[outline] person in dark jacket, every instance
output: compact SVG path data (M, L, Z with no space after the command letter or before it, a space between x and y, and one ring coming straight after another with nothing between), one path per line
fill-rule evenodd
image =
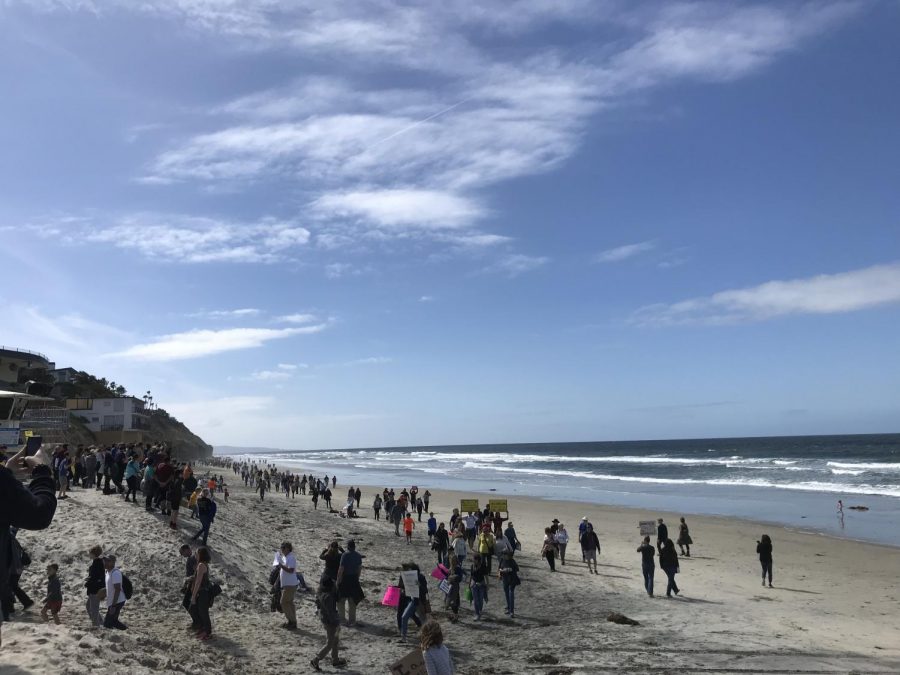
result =
M642 554L642 572L644 580L645 589L649 597L653 597L653 593L655 564L654 557L656 552L653 546L651 545L649 536L645 536L641 545L637 548L637 552Z
M757 551L762 569L762 586L766 586L766 576L768 576L768 583L770 588L772 588L773 547L771 538L765 533L757 543Z
M10 567L13 543L10 527L32 530L46 529L51 524L57 504L55 493L55 485L49 466L49 459L44 449L39 449L36 454L30 457L25 457L23 449L7 461L5 466L0 466L0 597L5 597L9 593ZM27 488L19 482L18 478L25 478L29 476L33 479Z
M89 550L92 560L88 570L88 574L85 583L87 597L86 604L87 613L93 626L100 627L103 625L103 618L100 612L100 601L99 592L105 588L105 570L102 557L103 551L102 547L98 545L93 547Z
M398 606L397 621L401 636L405 638L407 635L409 619L413 620L417 626L422 627L422 622L417 614L421 613L425 617L428 590L427 581L417 565L413 563L403 563L401 568L405 571L417 571L418 591L417 597L407 593L402 574L397 585L401 588L401 598Z
M326 632L327 640L326 644L310 662L310 664L314 670L320 670L319 662L331 651L332 665L336 667L344 666L347 662L338 656L340 624L340 619L337 607L337 594L334 580L330 577L323 575L318 588L316 601L319 618Z
M675 580L675 576L679 571L679 564L674 542L670 539L666 539L662 546L659 556L660 566L667 575L668 581L666 593L667 597L671 597L673 591L677 596L680 591Z
M337 581L341 560L344 550L335 539L335 541L330 542L329 546L322 551L319 558L325 562L325 568L322 576L327 576L336 582Z
M436 551L437 557L437 563L447 565L449 561L448 559L449 545L450 544L448 531L445 529L445 525L443 522L438 525L433 537L432 548Z
M680 517L679 534L677 543L683 556L690 557L690 547L693 542L689 532L689 530L684 517Z
M206 546L210 528L217 511L217 506L214 500L211 499L209 488L204 488L201 497L197 500L198 517L201 524L201 528L192 538L192 540L202 537L203 545Z
M667 527L664 523L662 518L658 518L657 535L657 547L658 551L662 552L663 547L665 543L668 539L668 531Z

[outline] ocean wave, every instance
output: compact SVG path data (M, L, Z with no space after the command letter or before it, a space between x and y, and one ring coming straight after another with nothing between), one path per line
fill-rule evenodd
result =
M833 475L847 475L858 476L866 473L866 470L839 469L834 468L830 470Z
M829 461L826 466L842 469L867 470L890 471L900 471L900 463L868 463L846 462L837 462Z

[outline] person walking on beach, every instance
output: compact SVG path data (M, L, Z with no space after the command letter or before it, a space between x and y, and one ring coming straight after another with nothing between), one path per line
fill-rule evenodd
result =
M565 566L565 557L567 545L569 540L569 536L563 523L559 523L557 529L555 536L559 553L559 556L561 565Z
M427 521L427 525L428 539L430 545L437 530L437 521L433 513L429 513L429 517Z
M291 542L283 542L280 547L279 568L279 579L281 587L281 600L280 605L287 622L281 627L291 630L296 630L297 626L294 599L299 581L297 574L297 565Z
M458 558L454 554L450 554L448 567L451 571L447 578L450 585L449 591L445 598L445 609L449 609L452 613L451 621L455 622L458 618L460 603L460 589L464 574L463 568Z
M443 643L443 635L439 624L434 621L430 621L422 627L420 635L420 646L423 656L427 675L454 675L455 671L452 659L449 651Z
M770 588L772 588L773 546L770 536L766 534L763 534L760 541L757 542L757 551L762 569L762 586L766 586L766 576L768 576L768 583Z
M185 574L182 586L182 595L183 593L182 605L189 614L192 620L190 630L198 631L200 625L194 621L194 616L191 611L191 604L194 576L196 572L198 563L196 556L188 544L183 544L178 551L185 560Z
M120 614L126 602L124 591L122 573L116 566L116 556L107 554L104 558L106 596L106 605L107 611L102 625L108 629L114 628L125 631L128 627L119 620Z
M511 618L515 618L515 588L520 584L519 571L519 567L514 559L512 551L507 551L503 555L498 564L499 577L501 579L507 607L505 612Z
M448 554L450 545L449 534L445 528L445 524L442 522L437 527L432 537L432 548L436 551L438 564L448 564Z
M683 556L690 557L690 545L693 543L689 533L689 530L684 517L680 517L679 534L677 543Z
M600 551L600 544L599 539L591 524L588 524L586 529L581 539L581 545L583 557L587 564L590 574L592 570L591 568L593 562L593 574L599 575L597 567L597 557Z
M336 540L329 543L327 548L322 551L319 558L325 562L325 568L323 573L336 581L340 566L340 562L344 551Z
M426 489L422 496L423 500L424 510L429 512L429 506L431 495L430 491Z
M390 514L391 520L395 528L395 535L400 536L399 528L405 512L404 507L398 502L393 507Z
M360 507L360 505L362 494L361 490L358 486L355 491L354 496L356 503L357 507L357 511Z
M555 567L556 545L553 535L549 527L545 528L545 532L541 554L547 561L550 568L551 572L556 572Z
M374 518L376 521L380 520L380 513L382 506L382 499L380 494L376 494L373 504Z
M207 641L212 638L212 628L210 614L211 594L210 589L211 585L209 567L211 557L208 549L204 546L197 549L197 566L191 592L191 614L193 621L198 627L198 640Z
M182 479L177 475L172 481L168 490L167 497L169 504L170 515L169 522L169 526L172 530L177 529L177 520L182 498Z
M680 591L675 580L675 576L679 571L678 557L675 548L675 544L670 538L664 541L659 556L660 566L666 574L668 580L666 592L666 596L670 598L673 591L677 596Z
M339 646L340 618L337 608L337 597L334 579L323 575L320 581L317 591L316 603L320 620L326 632L327 641L325 645L309 663L315 671L321 670L319 662L331 652L332 666L339 667L346 665L346 660L339 658L338 652Z
M470 575L469 584L472 594L476 621L480 621L482 616L483 608L487 593L487 570L480 555L475 552L470 570Z
M44 621L49 621L48 611L52 616L54 623L59 624L59 612L62 606L63 599L61 582L58 576L58 564L50 564L47 568L48 585L47 586L47 595L41 612L41 616Z
M415 506L418 516L418 520L420 523L422 519L422 515L424 508L424 502L420 496L415 502Z
M465 537L462 533L457 532L451 542L451 548L453 552L457 557L461 565L464 564L468 551L468 545Z
M214 520L217 510L217 506L214 500L211 499L209 488L204 488L200 497L197 503L198 515L201 525L201 529L191 538L194 540L202 536L203 545L206 546L210 528Z
M645 536L641 545L637 548L637 552L642 554L642 571L645 589L649 597L653 597L654 576L655 568L655 555L656 551L650 542L650 536Z
M516 551L521 549L520 543L518 539L512 522L508 522L505 530L504 531L504 537L508 540L511 550Z
M491 526L486 523L482 526L482 530L478 537L476 544L476 549L481 555L485 565L487 573L490 575L492 571L492 558L494 551L495 543L495 539L491 531Z
M668 531L667 527L664 523L662 518L658 518L657 535L657 549L661 552L665 543L668 539Z
M266 489L266 481L260 481L257 486L256 491L259 492L261 502L264 501L264 496Z
M322 497L329 512L332 510L331 500L332 496L332 492L330 488L328 488L326 483L325 489L322 494Z
M87 597L86 604L86 610L93 626L98 627L103 626L103 621L100 614L100 591L105 587L105 572L104 563L102 557L102 548L99 546L94 546L89 551L92 560L88 570L88 574L85 583Z
M360 584L360 576L363 557L356 550L355 540L351 539L347 541L347 549L341 556L338 569L336 586L339 600L339 611L341 620L345 620L345 605L349 605L346 626L351 627L357 626L356 613L358 603L364 599L365 595Z
M407 513L403 521L404 532L406 540L407 545L411 544L412 537L414 526L414 521L412 517L411 513Z
M424 617L427 598L427 581L416 563L404 563L401 568L405 571L415 571L417 575L417 589L407 589L404 582L402 573L398 584L401 590L401 600L398 606L398 626L401 637L406 638L408 631L408 624L411 618L418 626L422 627L422 622L418 615L420 608Z

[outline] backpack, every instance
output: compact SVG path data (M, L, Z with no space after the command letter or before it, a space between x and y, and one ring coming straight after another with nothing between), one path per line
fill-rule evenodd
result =
M122 577L122 590L127 601L133 597L133 586L131 580L127 576L123 574Z

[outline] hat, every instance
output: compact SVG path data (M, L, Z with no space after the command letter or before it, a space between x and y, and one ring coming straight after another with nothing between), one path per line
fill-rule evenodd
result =
M554 518L551 522L555 524L558 524L560 521L558 519Z
M582 519L582 521L588 521L588 517L586 516L585 515Z

